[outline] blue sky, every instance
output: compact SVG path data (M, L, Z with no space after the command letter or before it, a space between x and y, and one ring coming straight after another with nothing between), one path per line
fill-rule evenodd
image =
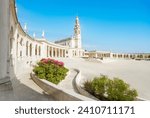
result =
M69 37L73 35L73 30L75 22L75 18L78 14L80 20L82 37L83 48L89 50L95 50L93 49L99 50L117 52L127 52L125 53L134 52L150 52L150 0L16 0L18 11L18 17L20 22L23 27L25 23L27 23L28 29L29 34L32 35L34 31L37 37L41 37L42 30L45 30L46 37L49 41L53 41Z

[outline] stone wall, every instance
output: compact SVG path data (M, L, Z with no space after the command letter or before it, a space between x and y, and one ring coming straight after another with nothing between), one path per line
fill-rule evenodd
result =
M9 0L1 0L0 3L0 84L6 81L5 80L7 77L8 79L9 73L9 67L10 63L9 56L9 39L8 41L9 37L9 23L10 25L9 20L10 19L9 12L10 12L9 5Z

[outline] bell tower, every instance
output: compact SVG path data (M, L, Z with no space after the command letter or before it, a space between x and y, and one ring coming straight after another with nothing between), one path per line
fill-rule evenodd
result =
M74 33L75 47L76 48L82 48L81 43L81 32L79 20L78 16L77 15L75 22Z

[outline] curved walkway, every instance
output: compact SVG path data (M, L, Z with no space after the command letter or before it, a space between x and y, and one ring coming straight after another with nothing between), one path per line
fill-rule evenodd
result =
M77 94L77 92L74 87L74 81L73 83L74 79L78 73L73 69L70 69L69 73L65 80L61 81L58 85L58 86L68 90L71 92L76 92Z
M128 83L134 88L137 89L138 93L139 93L139 97L149 100L150 100L150 75L150 61L144 61L126 60L113 60L106 63L101 63L85 61L84 59L75 58L69 59L59 59L64 62L66 67L71 68L76 68L82 71L82 82L83 82L88 79L92 79L93 77L98 76L101 74L103 74L109 76L110 78L117 77L118 77Z
M9 82L3 85L0 85L0 100L4 100L19 101L54 101L54 99L44 93L42 89L33 82L30 78L30 71L27 72L23 74L21 74L11 80L11 82Z

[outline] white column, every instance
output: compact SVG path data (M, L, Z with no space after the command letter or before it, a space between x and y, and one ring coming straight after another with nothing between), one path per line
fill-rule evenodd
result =
M8 50L9 46L9 27L10 29L9 22L10 24L9 19L10 21L9 16L10 18L9 14L10 10L9 9L9 0L0 0L0 83L6 82L5 81L6 79L9 75L9 65L10 67L9 63L10 59L9 61L9 48Z

